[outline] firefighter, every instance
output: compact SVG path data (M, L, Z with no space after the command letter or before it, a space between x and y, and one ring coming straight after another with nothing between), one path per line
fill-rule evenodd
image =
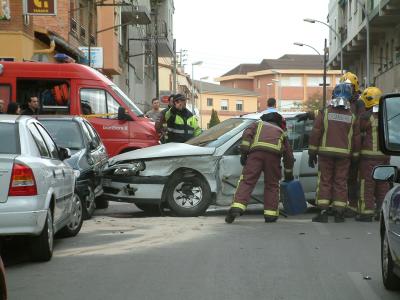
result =
M241 177L240 177L231 207L225 219L226 223L232 223L235 218L243 214L250 199L251 194L262 172L264 172L264 214L265 222L269 223L277 221L279 214L278 206L279 204L279 181L281 178L281 157L283 157L285 181L289 181L293 180L293 166L294 162L293 153L286 134L282 127L282 117L279 113L273 112L272 113L264 114L261 119L253 124L244 131L240 148L241 154L241 162L244 166Z
M350 102L352 95L352 88L350 84L344 83L339 83L334 90L332 99L329 106L317 116L314 122L314 126L310 136L309 149L309 166L314 168L318 160L318 179L316 195L316 204L321 210L317 216L312 219L313 222L328 222L328 217L327 210L331 204L335 214L335 223L344 222L344 212L347 205L348 194L347 183L351 159L358 159L360 143L359 124L357 119L350 109Z
M390 160L390 157L383 154L379 149L378 140L379 142L378 129L378 113L379 103L382 93L380 89L376 87L370 87L365 89L361 96L361 99L365 104L366 111L360 117L361 144L360 157L360 173L359 178L360 190L358 208L360 214L356 216L356 221L368 222L372 222L375 211L378 212L377 216L379 217L379 212L385 196L389 189L389 184L386 182L375 182L372 177L372 173L375 166L389 164Z
M165 120L167 124L168 136L168 142L184 143L191 138L200 135L201 129L199 126L197 118L186 108L186 97L181 94L176 94L173 98L174 105L165 113Z

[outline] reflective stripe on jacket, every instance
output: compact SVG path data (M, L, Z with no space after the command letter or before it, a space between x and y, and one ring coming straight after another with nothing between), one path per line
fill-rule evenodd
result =
M360 154L362 157L366 157L380 159L389 157L382 153L379 149L379 144L378 121L378 114L368 111L363 114L360 119L361 143L361 149Z
M198 122L195 116L186 109L182 111L178 111L174 112L171 108L165 114L165 119L167 123L168 137L168 142L185 142L191 138L200 135L201 131L200 126L199 128Z
M240 146L241 152L245 154L255 151L264 151L276 154L283 157L284 165L286 171L292 171L293 165L294 163L293 152L287 138L286 132L276 125L266 122L260 120L250 125L243 133L242 138L242 142Z
M359 156L360 140L360 136L359 121L351 111L340 108L329 107L318 115L314 122L313 130L312 130L309 141L309 152L323 154L340 157Z

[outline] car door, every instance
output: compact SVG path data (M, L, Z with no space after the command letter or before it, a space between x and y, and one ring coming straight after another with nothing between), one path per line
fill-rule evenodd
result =
M394 257L400 257L400 187L398 187L390 199L389 214L388 230L389 234L388 236L390 241L391 249L394 253Z
M60 196L58 200L58 204L61 212L60 217L60 222L65 219L69 217L70 212L72 203L74 187L74 176L72 168L60 160L59 155L58 149L55 143L49 134L43 126L39 122L36 125L39 131L45 142L50 154L52 163L54 168L54 173L61 186L60 189Z
M299 180L302 185L303 189L305 193L306 199L314 199L317 182L318 167L310 168L308 164L308 144L309 136L312 130L313 126L313 121L302 121L298 122L295 118L290 118L292 119L287 119L287 126L288 138L293 150L295 161L293 172L295 178Z

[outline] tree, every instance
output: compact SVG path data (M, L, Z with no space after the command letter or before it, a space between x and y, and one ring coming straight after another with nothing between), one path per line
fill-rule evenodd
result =
M220 122L217 111L216 111L213 109L212 108L211 116L209 124L209 128L210 128L220 123Z
M322 101L322 96L320 92L316 92L308 97L308 99L304 101L295 103L298 109L305 111L311 111L321 109Z

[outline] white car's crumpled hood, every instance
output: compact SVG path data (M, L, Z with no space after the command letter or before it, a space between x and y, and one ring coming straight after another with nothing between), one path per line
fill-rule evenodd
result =
M140 149L124 153L113 157L109 160L109 164L112 165L121 161L133 160L140 159L163 158L171 157L194 156L211 155L215 152L215 148L211 147L203 147L195 146L183 143L168 143L166 144L158 145Z

